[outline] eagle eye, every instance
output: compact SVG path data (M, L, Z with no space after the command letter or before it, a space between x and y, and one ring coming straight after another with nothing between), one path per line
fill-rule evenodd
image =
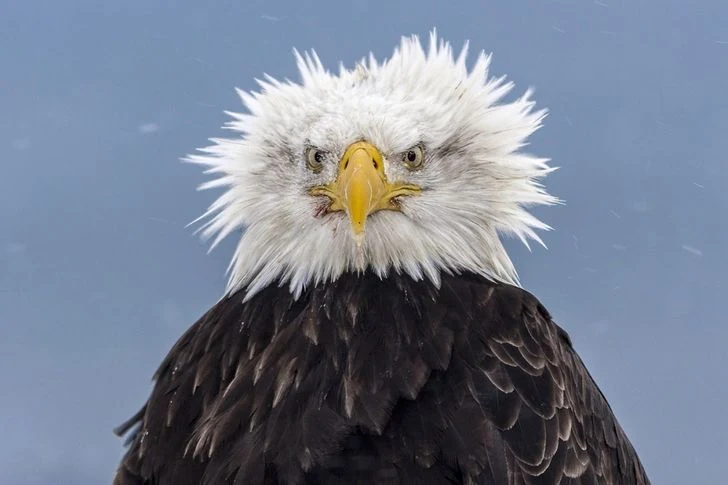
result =
M411 170L415 170L421 168L424 160L424 150L421 145L417 145L405 151L402 155L402 160L406 167Z
M318 173L322 171L324 163L326 159L326 152L325 152L314 147L307 147L305 154L307 168L313 172Z

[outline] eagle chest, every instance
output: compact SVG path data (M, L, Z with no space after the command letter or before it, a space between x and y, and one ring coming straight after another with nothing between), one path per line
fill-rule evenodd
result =
M329 286L321 286L295 300L286 289L271 288L242 304L234 296L224 305L237 305L237 324L223 323L233 317L219 317L210 323L230 327L218 335L222 360L231 364L223 374L220 392L199 423L198 446L200 452L222 443L247 449L241 456L257 455L281 473L320 473L323 469L372 470L371 461L392 466L401 461L427 469L437 461L444 429L456 426L472 427L474 423L451 421L457 407L464 403L467 387L456 385L465 379L463 355L458 357L458 365L450 369L454 345L462 346L466 338L464 331L470 318L463 304L473 297L443 290L406 278L386 280L371 276L344 278Z

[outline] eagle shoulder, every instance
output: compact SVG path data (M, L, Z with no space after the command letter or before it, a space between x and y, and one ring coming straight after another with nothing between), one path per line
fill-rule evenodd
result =
M575 351L568 333L555 323L548 311L533 295L523 289L508 285L485 285L475 282L470 284L472 311L466 339L454 351L451 372L461 371L469 395L463 398L460 410L471 413L470 420L480 418L485 427L483 438L489 443L504 442L507 475L497 476L492 468L473 459L470 472L474 476L483 473L490 474L494 483L537 483L541 484L578 483L640 485L649 483L638 457L603 395ZM454 288L460 296L465 293L465 288Z

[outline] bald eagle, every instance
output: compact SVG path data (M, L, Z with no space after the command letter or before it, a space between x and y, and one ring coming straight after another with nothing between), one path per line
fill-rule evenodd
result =
M649 484L639 458L566 334L535 297L523 289L500 238L503 234L540 242L536 230L549 228L526 210L529 205L558 203L538 182L551 171L547 160L520 151L529 135L538 129L546 112L535 109L529 92L510 103L504 100L512 84L488 76L489 57L482 53L469 70L466 64L467 44L458 56L432 33L428 49L415 37L405 38L387 61L379 62L371 55L353 68L330 74L314 53L296 54L301 83L265 78L258 93L239 92L247 112L233 114L228 127L238 133L237 138L213 140L214 145L189 158L219 177L202 187L226 189L205 214L204 234L219 240L242 229L225 295L178 340L155 374L155 385L145 406L116 432L129 435L129 447L115 475L114 485L495 484Z

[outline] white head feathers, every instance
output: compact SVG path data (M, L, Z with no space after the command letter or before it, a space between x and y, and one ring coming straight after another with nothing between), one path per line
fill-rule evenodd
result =
M371 56L351 71L341 66L338 76L326 71L315 53L296 56L302 79L301 84L266 77L258 93L239 92L249 114L228 113L235 119L226 126L242 135L233 139L219 139L189 160L210 167L206 172L220 175L200 188L227 188L202 217L211 217L203 228L205 236L216 236L215 244L235 230L245 229L230 265L229 292L246 287L248 298L270 283L287 284L296 296L307 286L334 279L347 271L370 269L382 276L392 270L439 283L440 272L472 271L505 282L518 283L515 270L499 238L499 233L540 241L534 230L549 228L523 208L535 204L552 204L558 201L544 191L537 181L551 171L546 160L518 152L529 135L538 129L546 111L534 111L528 93L512 103L497 104L513 87L502 78L488 79L489 56L482 53L469 73L465 64L467 46L455 60L450 45L437 40L433 32L427 53L416 37L404 38L389 60L379 63ZM401 198L401 211L381 211L371 215L362 245L358 248L344 212L321 215L321 200L306 193L311 186L335 179L336 162L348 145L362 139L375 145L384 157L386 178L415 184L422 188L421 195ZM419 143L427 153L421 170L407 171L396 155ZM304 151L307 146L320 147L333 155L319 174L307 169Z

